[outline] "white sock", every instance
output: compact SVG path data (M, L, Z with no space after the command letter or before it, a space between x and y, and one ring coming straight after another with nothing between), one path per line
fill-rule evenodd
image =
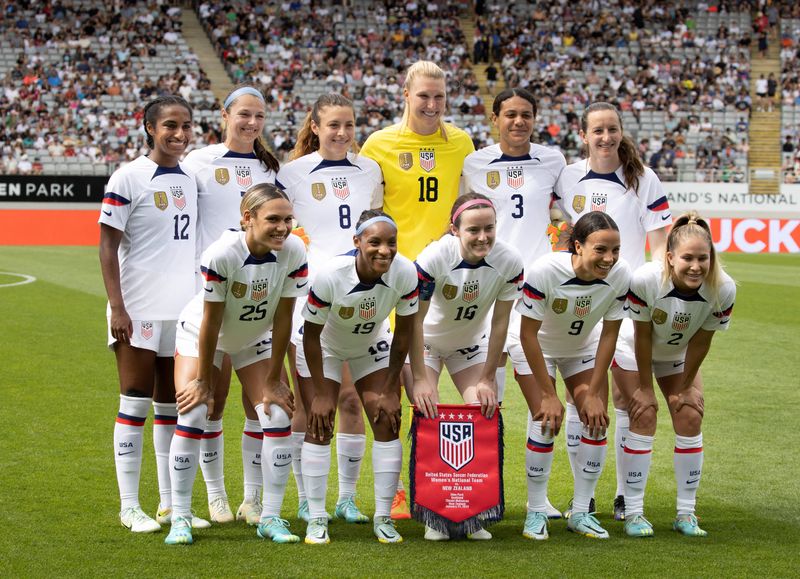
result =
M690 515L695 513L696 497L702 472L703 454L702 433L693 437L688 437L676 435L674 454L674 467L677 486L677 515Z
M366 434L336 434L336 441L338 468L338 476L339 490L338 501L341 502L354 496L356 492L356 485L358 480L363 457L364 457L366 444Z
M201 442L201 461L200 465L207 488L208 502L220 497L227 497L224 484L224 441L222 419L214 421L208 420Z
M153 434L153 444L156 457L160 502L160 509L168 508L172 506L169 453L172 438L177 424L177 407L175 403L165 403L153 402L154 413Z
M263 488L263 500L262 521L266 518L280 515L285 489L292 463L292 455L290 435L291 421L285 411L275 404L270 405L271 416L269 418L264 411L263 404L259 404L255 407L263 433L263 438L261 455Z
M327 518L325 503L326 501L327 485L331 462L331 445L318 445L304 441L302 451L302 477L308 503L310 518Z
M623 473L625 477L624 485L625 511L626 518L639 514L643 514L644 510L643 506L645 491L651 463L654 437L628 432L622 460Z
M114 429L113 440L115 464L122 510L132 507L140 506L138 493L142 458L142 432L153 398L142 398L120 395L120 401L119 410Z
M293 461L292 467L294 476L296 482L298 497L298 505L304 501L307 500L303 479L302 460L302 449L306 432L292 432L291 434Z
M625 445L630 423L627 411L614 408L616 417L615 423L614 440L616 467L616 483L617 485L614 497L624 495L626 475L626 470L624 466L624 453Z
M583 428L576 406L568 402L566 403L565 426L565 431L567 447L567 451L573 476L575 480L580 469L578 465L577 456Z
M180 516L191 519L191 508L192 488L198 467L201 439L207 420L207 407L204 403L184 414L179 415L176 430L171 443L169 457L172 492L173 517Z
M497 398L498 402L502 403L504 397L506 374L506 370L505 366L497 367L495 374L495 378L497 385Z
M547 512L547 488L553 460L553 449L554 439L549 429L546 435L541 434L542 421L532 421L528 434L525 463L527 475L528 507L528 512Z
M260 502L262 490L262 471L261 452L263 444L263 433L259 421L246 418L242 435L241 444L242 460L243 464L244 496L245 501L254 499Z
M392 502L396 493L402 464L402 447L399 439L386 442L374 441L372 459L374 476L375 512L374 517L386 517L390 516Z
M584 513L589 512L589 505L602 471L607 451L607 441L605 436L595 438L589 435L589 427L584 427L577 453L576 467L580 469L575 478L574 485L573 513Z

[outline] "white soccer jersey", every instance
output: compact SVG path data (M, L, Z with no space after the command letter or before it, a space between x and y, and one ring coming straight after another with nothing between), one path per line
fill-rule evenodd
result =
M521 315L543 321L537 337L545 355L552 358L571 357L591 343L592 331L601 320L620 320L626 316L623 309L630 282L630 268L623 258L615 264L605 280L583 281L576 276L571 259L572 254L565 252L555 252L542 257L533 265L524 285L522 299L517 302L516 309Z
M320 337L324 352L344 361L350 357L363 355L366 347L379 336L385 321L394 308L399 316L413 315L418 309L418 294L416 270L412 262L400 254L396 255L388 271L374 284L361 283L355 270L356 249L347 254L334 257L315 277L303 313L303 318L307 321L325 326Z
M556 185L557 202L568 221L574 224L581 216L591 211L601 211L607 213L616 223L619 228L621 241L620 257L627 261L633 271L645 264L646 237L648 232L671 225L671 215L667 198L662 186L655 173L647 166L639 184L638 194L625 186L622 168L610 174L599 174L589 169L588 160L581 160L566 166Z
M439 350L452 350L476 344L488 330L488 314L492 311L495 301L513 301L521 296L521 286L524 276L521 256L514 248L498 240L489 254L477 264L469 264L461 256L459 238L448 234L426 247L416 260L417 273L420 281L420 298L432 300L424 322L425 343Z
M520 157L513 157L503 154L498 143L472 153L465 160L463 171L465 191L473 191L487 195L495 205L497 216L497 236L521 252L526 268L543 255L551 252L551 245L546 233L550 220L550 205L557 180L566 163L563 154L559 151L533 143L528 154Z
M110 178L104 195L99 222L124 232L118 251L122 295L128 315L135 320L175 320L183 307L194 295L194 266L196 235L197 191L194 180L183 171L180 164L173 168L161 167L143 155L114 172Z
M266 183L275 183L275 174L271 169L266 169L254 153L237 153L229 149L223 144L215 144L190 152L182 163L186 171L196 179L198 191L198 231L199 237L197 257L228 229L239 229L241 216L240 211L240 203L245 191L255 184Z
M281 297L297 297L305 294L308 289L306 256L303 242L297 236L289 235L282 250L270 252L260 259L251 255L245 241L245 231L227 231L203 253L201 271L205 279L203 288L180 314L179 323L191 327L198 333L202 321L204 301L213 302L225 302L225 311L216 349L229 353L235 353L250 345L271 329L276 308Z
M714 331L728 329L736 292L735 282L723 272L720 288L718 304L705 286L701 286L695 295L682 295L669 279L664 283L662 279L663 264L651 262L636 270L632 277L628 300L625 307L634 321L652 321L652 356L654 361L674 361L683 360L688 343L699 329Z
M292 203L295 217L299 225L304 228L309 238L308 261L312 276L333 256L353 250L353 237L358 219L363 211L381 206L383 201L382 173L377 163L369 158L349 153L346 159L335 161L324 160L317 151L283 165L277 177L277 185L284 190Z

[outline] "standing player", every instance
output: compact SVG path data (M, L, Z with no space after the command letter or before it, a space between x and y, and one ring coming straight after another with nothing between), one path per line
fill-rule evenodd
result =
M620 234L614 221L602 212L591 212L578 219L570 236L568 252L551 253L539 259L528 272L522 298L515 308L523 315L520 332L521 347L511 345L509 352L517 377L533 418L528 434L526 465L528 489L528 509L523 534L527 538L541 541L548 538L546 507L547 485L551 469L554 438L559 432L564 410L557 396L555 385L556 368L560 372L577 408L582 425L582 432L577 452L577 472L574 483L573 512L567 524L568 530L592 538L608 538L608 534L590 511L590 503L605 462L608 395L608 369L611 363L620 325L624 315L623 304L630 280L630 271L626 262L620 258Z
M229 355L248 399L257 414L263 433L261 469L264 486L263 510L257 532L259 536L280 543L298 542L299 537L290 533L287 522L279 516L286 485L291 466L290 419L293 406L291 391L280 380L283 361L290 337L294 299L305 292L307 269L304 243L296 236L290 235L293 219L291 206L284 194L273 185L264 183L250 188L241 201L241 231L226 231L202 256L201 270L205 280L203 289L189 302L180 315L176 340L175 377L179 417L170 450L173 503L172 526L166 544L191 544L193 539L189 522L193 481L197 470L201 439L208 414L213 413L214 395L213 366L220 367L224 354Z
M648 241L652 259L659 260L663 257L668 227L671 223L671 216L666 196L656 174L648 167L643 166L633 141L624 134L620 114L613 105L603 102L595 102L585 109L581 119L581 136L588 153L588 157L567 166L556 184L556 193L561 208L568 221L573 223L589 211L604 211L619 225L621 234L621 256L634 270L645 264L645 246ZM627 408L630 398L639 384L633 347L633 323L625 320L622 325L612 368L614 383L613 395L615 410L615 438L617 486L614 503L614 515L617 520L624 520L624 473L622 469L623 451L629 423ZM576 455L581 426L575 406L568 399L566 420L567 442L573 474L576 475Z
M535 97L529 91L519 88L503 90L494 100L492 108L492 120L499 133L500 142L470 154L465 161L463 170L465 190L480 192L493 201L497 211L497 236L515 248L524 248L523 258L526 271L540 257L551 252L551 244L546 233L550 222L550 208L557 179L566 164L563 154L555 149L531 143L537 109ZM504 353L496 374L499 402L503 401L506 373L506 357ZM508 342L519 344L520 315L512 311ZM560 518L562 513L547 500L548 514L551 518Z
M439 66L429 61L418 61L409 67L403 86L405 105L401 122L373 133L369 136L362 149L362 154L375 160L382 170L384 181L384 194L383 209L397 220L399 228L398 251L407 258L414 259L424 247L446 229L449 221L449 211L458 194L464 158L474 151L474 145L467 133L442 120L447 108L445 73ZM407 519L411 517L402 483L400 484L391 515L397 519Z
M352 101L338 94L321 95L314 104L298 134L298 141L293 153L293 160L282 167L278 175L277 183L286 193L293 206L296 220L309 236L308 259L310 272L314 276L332 257L352 250L356 217L366 210L381 206L383 186L380 168L372 159L357 155L358 146L355 141L355 116ZM339 419L336 440L338 464L339 494L334 515L352 523L366 523L370 519L359 511L354 500L361 464L365 451L366 439L360 400L345 366L338 399ZM302 478L302 450L306 427L306 412L299 403L292 423L293 467L298 489L299 510L298 517L308 522L310 517ZM302 342L302 309L306 300L299 300L295 310L295 329L292 342L296 349L296 359L301 361L296 376L310 388L311 377L306 365Z
M677 488L677 515L672 528L686 536L703 537L708 533L700 528L695 513L696 496L701 476L703 459L703 440L701 428L704 413L703 384L699 369L709 350L715 331L728 329L736 292L735 283L722 269L717 259L708 223L693 211L677 218L669 235L664 263L649 263L634 272L627 306L635 323L636 360L639 370L640 385L633 395L629 406L631 425L624 452L626 517L625 530L629 536L644 537L653 535L652 525L643 517L643 502L656 427L657 407L652 380L653 374L667 402L675 433L674 465Z
M416 366L414 374L427 377L426 383L414 385L409 397L426 418L435 417L438 400L438 383L442 365L446 366L465 403L480 404L482 414L491 419L498 405L495 371L502 355L508 329L509 317L514 301L520 297L523 274L522 258L515 249L501 241L496 241L496 217L494 205L486 196L476 193L466 193L457 199L451 211L450 234L428 245L417 258L416 264L420 285L420 310L415 323L414 342L411 351L411 364ZM425 536L427 540L449 540L448 534L426 526ZM474 540L491 539L491 535L485 528L467 537Z
M262 134L266 116L266 102L261 92L250 86L241 86L232 91L225 99L221 113L224 142L190 152L182 164L195 177L198 189L198 237L197 252L199 269L199 256L227 230L239 228L241 200L246 190L255 184L266 183L274 184L279 165L277 160L266 147ZM201 442L202 461L201 467L207 488L210 519L218 523L225 523L233 520L224 483L224 441L222 427L222 418L230 385L231 369L230 360L226 357L220 370L213 368L215 384L215 405ZM255 526L259 522L262 508L260 501L262 490L260 455L263 438L258 418L243 392L243 404L246 416L241 445L244 477L244 499L235 517Z
M134 532L155 532L161 525L145 513L140 506L138 494L142 454L142 431L151 403L155 409L154 438L161 501L159 511L170 508L171 494L169 476L168 450L176 419L173 373L175 344L175 323L181 310L194 293L194 261L197 206L197 190L193 179L185 174L179 163L192 135L192 108L179 96L158 97L145 106L143 123L150 152L116 171L110 178L103 201L100 223L99 259L108 300L108 344L115 352L120 382L120 406L114 430L114 452L121 503L120 522Z
M415 314L418 308L417 276L412 262L397 253L397 226L387 215L377 209L361 213L354 238L355 251L330 259L327 267L316 275L303 312L304 324L303 347L313 387L301 389L309 422L302 453L302 468L310 515L305 542L311 544L329 543L325 499L330 463L330 446L344 362L348 363L353 380L367 414L374 434L373 455L375 510L372 529L381 543L396 543L403 540L389 515L401 468L402 450L399 435L401 412L399 393L400 374L409 349ZM396 326L394 336L389 332L387 318L396 308Z

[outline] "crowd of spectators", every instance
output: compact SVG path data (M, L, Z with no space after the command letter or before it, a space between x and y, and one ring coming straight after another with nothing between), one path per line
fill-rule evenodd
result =
M784 183L800 183L800 5L794 3L793 7L784 7L781 35L781 68L782 126L782 170Z

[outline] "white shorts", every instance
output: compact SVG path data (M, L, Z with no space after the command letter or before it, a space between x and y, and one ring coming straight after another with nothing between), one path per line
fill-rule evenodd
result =
M139 320L132 320L133 333L130 337L130 343L132 347L154 351L157 357L173 357L175 353L176 333L176 320L145 321ZM110 317L107 317L107 346L112 349L117 340L112 337L110 326Z
M683 373L685 366L684 360L666 361L659 361L653 360L652 365L653 373L656 378L660 378L681 373Z
M614 355L613 362L623 370L637 372L638 370L635 357L635 345L634 324L633 320L629 318L624 318L621 324Z
M484 335L477 344L463 348L452 350L440 350L425 343L424 358L425 365L440 373L442 368L442 363L446 367L451 376L463 370L478 364L482 364L486 361L488 352L488 338Z
M228 353L231 358L233 370L237 370L263 360L268 360L271 356L272 332L268 331L253 343L235 353ZM178 326L175 342L175 350L178 355L199 358L199 334L190 326ZM222 359L226 353L219 349L215 352L213 364L218 368L222 368Z
M557 369L561 375L565 379L587 370L593 370L595 363L595 353L586 353L585 355L570 357L551 358L546 356L544 358L548 374L551 378L555 379ZM517 344L509 347L509 354L515 373L521 375L531 375L533 372L529 365L522 349L521 345Z
M353 382L357 381L365 376L381 369L388 368L390 355L392 333L388 332L385 336L366 348L363 355L350 357L346 360L348 364ZM342 380L342 366L345 361L323 348L323 373L325 378L333 380L339 384ZM311 378L302 343L296 346L296 367L298 375L303 378Z

